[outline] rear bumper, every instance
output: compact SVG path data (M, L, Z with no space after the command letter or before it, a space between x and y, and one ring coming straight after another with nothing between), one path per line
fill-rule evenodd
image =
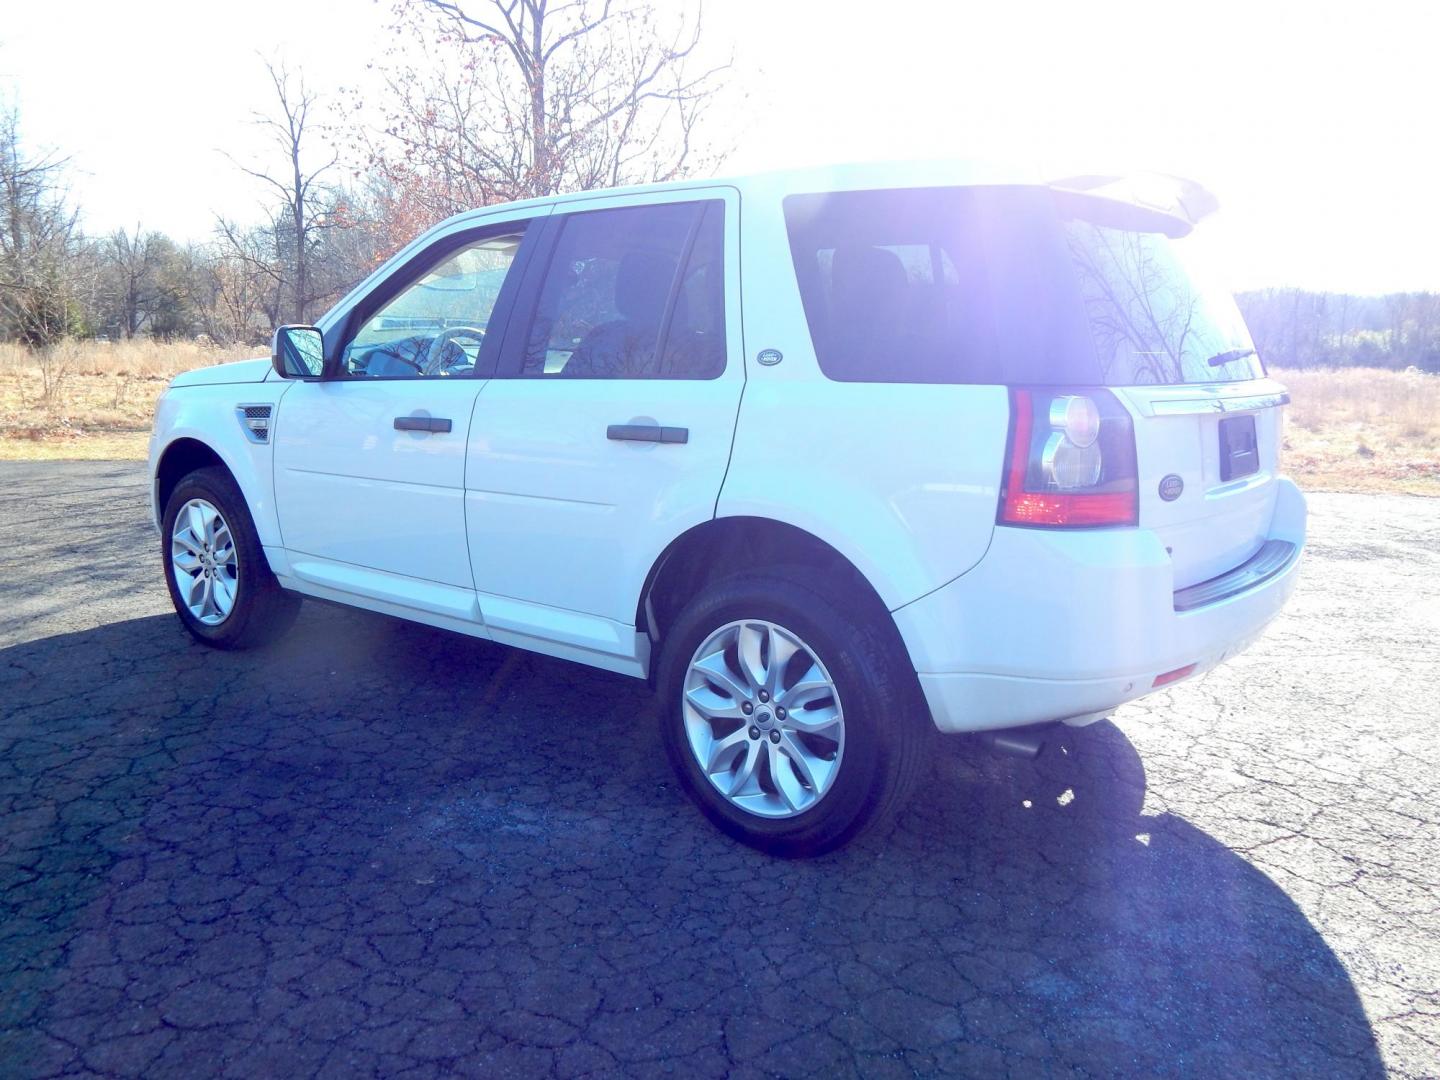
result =
M1148 529L1076 531L997 528L986 558L964 576L894 613L938 729L948 732L974 731L1068 719L1080 723L1153 691L1156 677L1195 664L1191 678L1243 650L1279 612L1293 591L1305 538L1306 510L1303 496L1290 480L1280 479L1269 533L1246 573L1241 567L1211 583L1176 592L1165 544Z

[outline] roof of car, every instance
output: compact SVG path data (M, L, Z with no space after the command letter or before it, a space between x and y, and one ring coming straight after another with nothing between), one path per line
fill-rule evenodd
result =
M1177 218L1191 226L1218 206L1215 197L1195 181L1159 173L1093 174L1056 178L1033 166L978 160L950 160L841 163L727 176L706 177L558 194L506 205L512 207L555 205L606 197L676 191L717 186L733 186L743 196L767 196L904 187L1003 186L1043 186L1131 204ZM452 221L487 215L498 208L492 205L457 215Z
M571 204L600 198L730 186L745 196L777 198L785 195L905 187L941 187L993 185L1049 187L1077 198L1138 207L1169 222L1164 231L1181 236L1218 205L1213 195L1194 181L1160 174L1097 174L1059 178L1048 177L1040 168L981 160L955 159L950 160L847 163L778 170L726 177L696 177L675 181L573 192L486 206L458 214L423 232L392 257L404 260L439 234L480 222L497 212ZM331 310L340 310L352 296L369 287L373 278L385 272L389 262L359 284Z

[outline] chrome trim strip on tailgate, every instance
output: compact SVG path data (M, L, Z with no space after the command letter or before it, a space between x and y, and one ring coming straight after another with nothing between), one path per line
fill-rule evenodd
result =
M1257 411L1287 405L1291 399L1286 387L1276 380L1267 377L1238 383L1140 386L1124 388L1122 392L1140 414L1145 416L1210 415L1244 411Z
M1176 612L1185 612L1223 600L1257 586L1281 573L1298 557L1299 549L1296 544L1284 540L1272 539L1264 544L1257 553L1244 563L1219 576L1176 591L1173 596L1173 607Z
M1154 400L1149 403L1154 415L1181 415L1263 410L1288 404L1291 399L1288 393L1239 397L1194 399L1190 400Z

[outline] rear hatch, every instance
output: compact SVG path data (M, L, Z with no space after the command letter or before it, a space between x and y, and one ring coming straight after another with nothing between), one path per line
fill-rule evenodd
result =
M1138 476L1138 524L1159 534L1171 556L1176 590L1216 576L1251 558L1266 541L1276 495L1284 388L1266 376L1235 302L1209 269L1203 237L1190 235L1189 223L1093 198L1060 198L1064 238L1079 284L1079 299L1093 344L1096 380L1117 395L1133 415Z
M1000 486L999 524L1050 527L1144 527L1156 532L1170 551L1177 590L1220 575L1252 557L1266 541L1276 495L1282 388L1268 380L1232 297L1206 268L1207 227L1194 225L1215 201L1189 182L1133 183L1079 176L1050 185L947 187L841 192L786 197L786 219L797 278L821 369L834 382L961 384L1009 388L1015 420L1023 403L1046 414L1029 416L1027 445L1022 446L1015 423ZM1070 489L1045 472L1048 409L1061 397L1086 397L1129 414L1136 445L1102 445L1101 468L1090 485L1074 472ZM934 469L966 469L977 459L955 462L943 450L955 431L929 432L914 406L890 420L933 446ZM955 498L954 520L974 521L961 500L986 489L945 471L920 488ZM959 409L985 408L978 395L931 395L925 401L955 400ZM975 431L975 420L958 410L959 431ZM1086 504L1060 505L1080 488ZM869 406L879 410L900 399L893 394Z
M1281 434L1280 407L1286 399L1283 388L1269 379L1239 384L1225 384L1200 397L1193 386L1129 388L1118 391L1134 415L1139 475L1139 524L1158 533L1171 555L1176 590L1215 577L1250 558L1264 544L1273 513Z

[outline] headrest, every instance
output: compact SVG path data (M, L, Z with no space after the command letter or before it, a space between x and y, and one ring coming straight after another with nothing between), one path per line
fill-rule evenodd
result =
M632 251L623 256L617 269L615 284L615 307L626 320L646 325L658 325L662 317L676 269L676 259L656 252Z
M845 305L893 301L905 288L908 282L908 275L898 255L881 247L841 247L835 251L832 262L832 294L838 304Z

